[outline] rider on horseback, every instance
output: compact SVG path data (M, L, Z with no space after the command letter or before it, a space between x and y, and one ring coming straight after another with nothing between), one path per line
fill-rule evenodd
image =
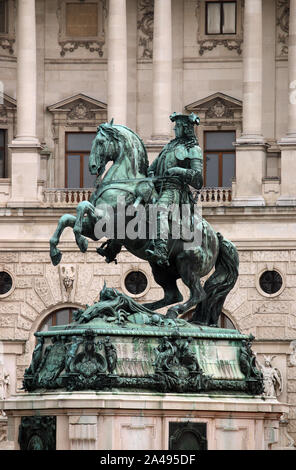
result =
M160 177L160 181L155 183L155 187L159 195L157 202L158 209L157 224L157 240L151 240L146 253L149 257L149 261L153 261L159 265L169 265L169 256L167 246L167 240L161 239L161 223L168 224L167 216L161 210L173 204L180 205L188 203L191 205L191 214L193 211L193 200L188 184L198 190L203 186L203 164L202 153L195 135L194 126L199 124L199 118L193 113L186 115L174 113L170 116L171 121L175 123L174 131L176 137L167 144L159 155L148 169L148 176L163 177L168 177L164 182Z

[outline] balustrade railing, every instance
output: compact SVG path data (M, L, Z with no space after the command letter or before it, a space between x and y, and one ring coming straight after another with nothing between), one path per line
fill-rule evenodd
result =
M43 204L47 207L75 207L78 203L89 199L94 189L86 188L87 189L79 188L45 188L43 194ZM231 188L225 188L222 187L218 188L203 188L198 192L193 190L193 195L196 202L200 203L204 206L222 206L231 204L231 197L232 193Z
M222 206L231 204L232 196L232 189L224 187L205 187L200 190L198 196L195 191L196 196L196 200L204 206Z
M75 206L81 202L89 199L94 189L72 188L45 188L43 194L43 202L45 206L50 207L62 207Z

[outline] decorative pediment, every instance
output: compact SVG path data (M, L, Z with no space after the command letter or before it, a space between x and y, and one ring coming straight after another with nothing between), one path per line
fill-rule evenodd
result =
M10 113L14 114L16 113L17 105L16 100L8 95L4 93L0 92L0 121L2 122L6 122L8 117L9 112Z
M194 112L199 115L201 121L205 121L218 120L222 121L233 120L241 120L242 110L242 101L235 98L229 96L220 92L217 92L207 97L192 103L186 106L185 108L187 111Z
M5 93L1 92L0 93L0 105L5 107L8 108L16 109L17 104L16 100Z
M80 93L73 96L69 97L50 106L49 105L47 109L57 117L59 114L59 118L66 121L68 125L78 124L82 122L87 123L97 122L97 121L102 119L106 119L107 115L107 106L106 104L88 96Z

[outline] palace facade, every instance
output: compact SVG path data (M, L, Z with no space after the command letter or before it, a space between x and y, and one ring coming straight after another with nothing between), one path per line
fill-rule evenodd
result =
M88 171L88 155L98 124L114 118L114 123L127 125L144 140L151 163L174 133L169 116L172 112L195 113L201 118L197 133L204 157L204 186L199 196L204 216L214 228L236 244L240 259L240 277L225 303L221 324L255 336L253 348L261 365L267 358L280 373L283 387L277 393L279 401L290 405L289 415L282 417L281 444L276 429L265 428L267 448L292 447L296 436L296 58L296 0L10 0L0 0L0 391L0 400L20 393L24 371L28 367L35 344L34 332L52 325L70 323L73 311L97 300L104 282L142 302L159 299L163 293L152 277L149 264L123 250L118 257L118 264L108 264L95 252L98 244L90 241L88 251L80 253L70 227L63 233L60 245L63 257L59 267L52 266L49 254L49 241L63 213L74 214L78 202L89 198L94 182ZM11 440L4 415L0 419L0 442ZM248 427L235 432L234 445L248 438ZM186 286L179 286L186 297Z

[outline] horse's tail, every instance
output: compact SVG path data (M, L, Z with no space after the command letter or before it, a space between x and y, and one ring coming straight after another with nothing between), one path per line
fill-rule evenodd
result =
M207 325L217 325L218 320L221 313L223 305L228 294L234 286L238 277L239 258L237 250L234 244L228 240L224 239L222 235L218 232L217 234L219 242L219 251L215 266L215 270L214 272L205 283L204 290L206 294L206 298L197 305L191 321Z

